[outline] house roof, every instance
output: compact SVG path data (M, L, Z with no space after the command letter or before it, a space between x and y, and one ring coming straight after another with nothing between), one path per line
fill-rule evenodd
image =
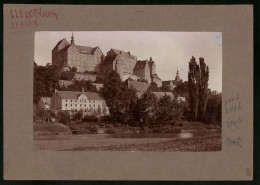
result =
M51 104L51 98L49 97L41 97L42 102L46 105L46 104L49 105Z
M128 87L130 88L131 87L135 89L136 89L136 91L140 92L144 92L148 89L149 85L149 84L144 82L132 81L128 80Z
M65 43L66 47L65 48L68 47L70 45L66 39L67 38L64 38L58 42L53 49L53 50L57 48L57 46L58 48L60 44L64 41L65 41ZM61 49L62 51L64 48Z
M174 94L171 92L152 92L157 98L158 99L159 99L164 96L167 95L171 97L173 99L174 98ZM143 92L137 92L138 99L139 98L145 93Z
M162 81L162 85L165 86L169 85L174 82L171 81L173 80L170 80L166 81Z
M152 74L152 77L157 79L161 80L157 74Z
M93 54L95 52L98 47L99 46L92 48L94 47L84 46L75 45L80 52L88 54Z
M113 50L117 55L121 54L125 54L130 55L130 54L124 51L112 48L110 49Z
M87 54L94 54L94 53L98 47L99 46L92 48L94 47L85 46L75 45L76 47L79 51L79 52ZM63 51L64 51L68 49L72 44L70 44L68 45L62 49L60 50Z
M136 64L134 68L134 70L143 69L144 69L148 61L149 60L138 60L136 63Z
M61 99L78 99L78 98L82 93L82 92L66 91L57 91L57 95L61 97ZM84 95L90 100L102 100L104 99L100 97L98 93L92 92L84 92Z

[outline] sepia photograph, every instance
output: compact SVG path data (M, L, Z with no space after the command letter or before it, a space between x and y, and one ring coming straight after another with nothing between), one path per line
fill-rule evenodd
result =
M33 97L33 147L35 151L117 151L172 152L178 151L185 152L222 151L222 32L191 32L133 31L35 31L34 52Z

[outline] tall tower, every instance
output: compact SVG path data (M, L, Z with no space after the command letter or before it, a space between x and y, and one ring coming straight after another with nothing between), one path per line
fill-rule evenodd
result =
M175 81L177 82L181 81L180 80L178 69L176 74Z
M73 34L72 32L71 40L71 44L73 44L74 46L75 43Z

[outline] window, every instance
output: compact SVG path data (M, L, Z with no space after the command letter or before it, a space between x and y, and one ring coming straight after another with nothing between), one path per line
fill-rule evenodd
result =
M75 107L77 107L77 104L75 104Z
M71 101L72 103L72 98Z
M64 105L67 107L67 104Z
M71 106L72 108L72 103Z

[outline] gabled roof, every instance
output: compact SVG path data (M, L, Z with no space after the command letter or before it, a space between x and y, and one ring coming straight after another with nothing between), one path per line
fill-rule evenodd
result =
M134 70L143 69L144 69L148 61L149 60L138 60L136 63L136 64L134 68Z
M59 46L64 40L65 44L65 47L71 46L70 45L66 39L67 38L64 38L58 42L53 49L53 50L59 47ZM62 51L64 48L61 48Z
M140 92L144 92L148 89L149 85L149 84L144 82L132 81L128 80L128 87L130 88L131 87L135 89L136 89L136 91Z
M162 85L165 86L170 85L172 83L173 84L172 80L167 80L169 81L162 81Z
M57 95L61 97L61 99L78 99L78 98L82 93L82 92L66 91L57 91ZM99 95L98 93L92 92L84 92L84 95L90 100L103 100Z
M100 48L98 46L93 48L94 47L85 46L75 45L76 47L79 51L79 52L87 54L94 54L94 52L98 49L96 48ZM68 49L72 44L70 44L65 47L60 50L63 51L64 51Z
M157 79L161 80L157 74L152 74L152 77Z
M94 48L87 46L83 46L75 45L79 51L80 52L88 54L93 54L98 47L94 47Z
M41 97L42 102L46 105L50 105L51 103L51 98L49 97Z
M111 48L111 50L115 52L117 55L122 54L126 54L130 55L126 52L121 50Z

